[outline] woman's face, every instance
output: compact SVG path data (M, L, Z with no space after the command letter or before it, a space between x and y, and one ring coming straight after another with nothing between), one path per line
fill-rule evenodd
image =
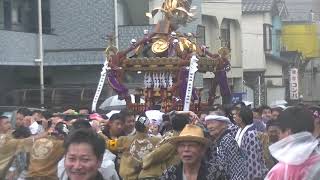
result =
M239 115L239 111L235 110L232 110L232 112L233 118L236 123L236 124L240 126L242 124L243 124L242 120Z
M156 124L151 124L149 128L152 134L157 135L159 132L159 126Z
M99 160L96 156L93 151L93 149L90 144L84 143L78 143L80 144L74 143L76 144L71 144L68 149L65 156L65 168L68 176L70 180L87 180L94 179L97 174L99 168L101 164L101 160Z

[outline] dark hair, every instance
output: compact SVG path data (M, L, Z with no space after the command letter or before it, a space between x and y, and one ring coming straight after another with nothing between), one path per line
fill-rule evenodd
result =
M215 111L221 111L226 112L226 110L224 106L220 104L215 104L205 109L206 112L207 110L208 114L207 112L208 115L209 113L210 112Z
M263 112L263 110L267 109L271 111L272 110L271 107L270 107L266 105L263 105L259 107L259 111L261 115Z
M180 114L176 114L172 119L172 126L173 130L180 131L182 131L184 129L185 125L189 123L190 122L190 118L186 115Z
M305 131L311 132L312 133L314 129L314 122L312 114L306 109L302 107L296 106L294 107L292 107L288 108L280 114L278 119L280 128L283 131L290 129L292 133L297 133Z
M73 144L78 144L85 143L91 146L92 149L97 159L102 160L105 150L106 144L104 139L91 129L82 129L84 128L73 131L69 134L65 140L64 143L65 152L67 152L70 145Z
M233 107L236 107L241 108L242 107L246 107L245 103L241 101L239 101L235 103L234 102Z
M280 124L278 120L269 120L266 124L266 129L267 129L272 126L275 126L280 127Z
M253 122L253 114L251 109L247 107L241 107L239 111L239 116L242 120L242 122L246 125L252 124Z
M32 113L29 109L25 108L21 108L17 110L17 113L22 114L24 116L31 116L32 114Z
M44 111L41 113L42 115L45 119L51 119L49 118L53 117L53 113L49 111Z
M81 110L87 110L90 115L91 113L91 112L90 108L86 107L80 107L79 109L78 107L78 112Z
M146 128L145 125L138 121L136 121L135 124L135 128L137 132L145 132Z
M10 119L6 116L0 116L0 121L2 121L4 119Z
M91 128L91 126L89 122L90 121L79 119L75 121L72 125L72 130L74 130L82 128L87 128L85 129Z
M143 114L139 116L138 119L135 123L135 129L139 132L145 132L146 130L146 126L144 125L145 124L139 121L141 119L139 118L144 118L144 121L151 121L149 120L148 120L147 116L143 113L141 113Z
M131 110L127 109L124 109L119 112L119 113L122 117L124 121L125 119L125 118L129 116L133 116L134 114Z
M235 110L238 111L240 111L241 108L237 106L234 106L231 108L231 112Z
M260 112L258 108L252 108L252 112L255 112L260 114Z
M116 113L114 114L110 117L109 121L112 122L116 120L119 120L123 122L124 121L120 113Z
M280 107L274 107L276 108L272 108L271 111L272 112L276 111L277 112L280 114L282 111L283 113L283 109Z
M63 122L58 122L60 123L57 123L55 127L55 132L56 130L57 135L67 136L69 132L68 126Z
M24 126L20 126L16 128L15 131L12 132L13 137L17 139L23 138L27 138L31 136L31 132L29 128Z
M32 115L36 114L37 113L41 115L42 115L42 111L38 110L34 110L33 112L32 110Z

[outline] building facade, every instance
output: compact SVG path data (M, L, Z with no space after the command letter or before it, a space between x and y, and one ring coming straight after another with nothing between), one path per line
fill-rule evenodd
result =
M243 93L243 73L242 58L241 29L241 0L227 0L222 2L217 0L207 0L202 3L202 22L205 28L205 43L209 48L212 52L216 52L222 47L227 47L231 50L230 52L231 70L228 74L229 84L234 95ZM209 73L204 74L204 82L208 89L211 84L212 78L214 77L213 73Z
M284 81L284 68L287 63L286 60L280 57L281 43L282 17L286 15L285 6L284 1L272 0L242 0L242 41L243 49L242 53L245 88L245 90L248 95L248 101L254 102L254 106L257 106L265 104L269 105L273 105L276 100L284 100L286 97L286 87Z
M123 50L129 46L131 39L138 39L143 37L143 30L147 28L151 31L156 21L148 19L145 14L162 3L162 0L102 0L98 1L86 0L42 0L44 59L45 105L62 106L73 105L90 106L100 75L105 58L104 50L108 45L106 39L106 35L114 35L119 49ZM1 73L7 76L0 76L0 81L3 85L0 89L0 101L2 105L17 105L40 106L40 92L39 64L34 60L39 58L37 0L0 0L0 65ZM201 11L201 0L194 0L192 5L197 6L196 20L187 26L180 29L181 31L197 33L202 26ZM127 76L126 81L130 82L128 86L135 86L136 80L135 75ZM100 99L110 96L114 92L105 87ZM202 86L202 77L198 78L198 85Z
M320 24L320 0L308 0L304 1L290 0L286 0L287 5L289 14L287 18L284 21L283 32L282 36L283 42L283 50L286 52L295 52L296 55L301 55L300 61L295 62L292 66L299 69L299 100L293 100L296 101L304 101L308 103L320 103L320 94L318 90L319 86L320 78L320 72L319 74L320 66Z

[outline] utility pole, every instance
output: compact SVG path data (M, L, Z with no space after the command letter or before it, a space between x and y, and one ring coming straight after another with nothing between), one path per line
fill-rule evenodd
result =
M43 42L42 18L42 7L41 0L38 0L38 18L39 40L39 57L38 61L40 62L39 66L40 64L40 103L41 107L44 107L44 76L43 53Z
M261 106L261 75L259 75L258 78L258 105Z
M118 40L119 42L118 36L118 32L119 34L118 29L118 1L116 0L114 0L114 9L115 17L114 15L115 19L114 18L115 24L114 23L115 28L115 44L116 48L120 49L119 48L119 44Z

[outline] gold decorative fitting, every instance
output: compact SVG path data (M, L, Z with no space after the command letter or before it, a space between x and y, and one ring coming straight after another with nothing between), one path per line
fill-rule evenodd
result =
M163 39L159 39L153 43L152 48L153 53L157 54L165 52L168 48L169 46L168 42Z
M221 47L218 51L218 53L219 53L221 57L227 57L230 53L230 52L229 48L225 47Z

